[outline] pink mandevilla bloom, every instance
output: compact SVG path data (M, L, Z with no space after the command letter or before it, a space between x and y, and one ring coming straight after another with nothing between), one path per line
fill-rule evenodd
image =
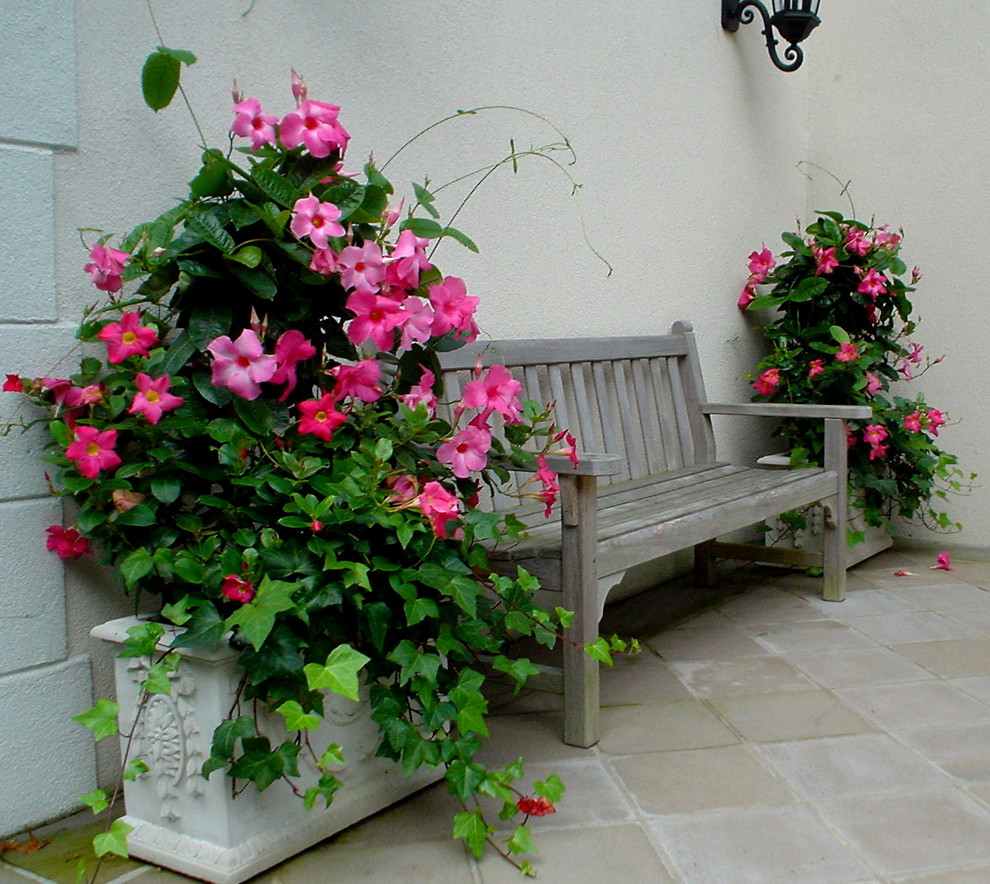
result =
M772 368L764 371L757 379L752 386L759 394L767 396L771 395L780 383L780 368Z
M910 381L915 377L911 363L907 358L898 366L897 370L903 377L905 381Z
M824 372L823 360L819 359L814 359L809 364L808 378L814 377Z
M122 462L114 450L117 434L116 430L99 431L96 427L76 426L74 432L75 438L66 450L66 457L75 463L80 473L87 478L96 478L101 470L112 470Z
M751 278L750 282L755 285L763 282L776 263L769 249L764 245L762 251L755 251L750 254L748 268L751 274Z
M331 441L334 430L346 421L347 415L336 410L336 400L332 394L326 393L318 400L309 400L298 403L298 408L302 416L298 427L299 433L314 435L326 441Z
M936 570L952 571L956 569L950 563L950 553L943 551L938 554L936 564L929 569Z
M875 235L874 240L878 248L883 248L892 252L896 251L900 242L902 237L898 234L889 232L889 225L885 224L878 229Z
M375 359L369 358L359 362L353 366L339 365L329 370L328 374L336 379L335 397L340 398L360 399L369 403L381 398L383 392L378 383L381 377L381 368Z
M353 290L361 294L377 294L385 277L385 267L380 249L374 241L367 241L361 246L349 246L343 249L337 257L337 266L340 273L341 283L345 290Z
M835 255L835 247L823 248L815 245L812 250L817 266L816 275L827 275L840 265Z
M418 287L421 271L427 270L431 266L426 254L427 239L418 237L410 230L404 230L400 234L394 248L387 259L386 279L391 286L402 289L414 289Z
M535 474L535 479L541 482L543 487L538 496L545 505L545 518L549 518L560 490L557 473L552 470L547 466L545 458L542 454L537 456L538 469Z
M918 433L922 431L922 420L920 412L916 411L903 417L903 425L908 431Z
M276 357L263 353L263 347L255 331L251 329L244 329L236 341L232 341L228 336L224 335L215 339L207 346L207 350L214 356L211 379L214 386L228 388L243 399L252 400L258 397L261 392L260 383L271 380L277 369Z
M59 525L52 525L47 528L46 548L56 553L62 559L77 559L84 555L92 556L94 554L87 538L81 535L78 530L71 528L64 528Z
M932 409L927 412L927 414L929 429L933 436L938 436L938 428L944 425L946 422L943 412L937 409Z
M399 396L399 400L411 409L415 409L420 405L425 406L429 415L436 416L437 398L432 388L435 382L435 375L429 369L423 368L419 384L411 387L407 393Z
M863 256L867 254L873 246L867 237L866 232L858 228L851 228L847 233L845 239L845 245L847 250L858 255Z
M235 134L244 137L250 137L252 149L256 150L265 144L276 144L275 126L278 122L278 117L263 112L260 103L257 98L252 97L235 104L233 108L235 116L231 129Z
M561 454L567 456L575 468L579 465L579 460L577 452L577 442L575 437L570 431L565 429L553 435L551 441L555 443L562 441L565 443L553 453Z
M859 356L857 348L852 342L841 343L835 357L836 361L843 362L851 362L856 360Z
M336 255L330 248L318 248L314 251L309 268L323 276L331 276L338 271Z
M245 604L249 602L254 598L255 592L255 588L251 582L242 578L235 574L229 574L224 579L221 588L222 595L229 600Z
M508 423L520 423L522 418L519 396L522 389L521 385L502 364L493 364L485 376L481 377L480 368L475 371L475 379L465 385L461 405L463 409L472 408L480 408L485 417L497 410Z
M879 294L884 294L888 291L886 286L887 278L872 267L862 278L857 290L858 292L869 295L875 300Z
M866 372L867 383L865 389L867 394L871 396L875 395L877 392L883 388L883 381L877 376L870 372Z
M468 295L463 280L456 277L448 277L441 283L429 287L429 300L435 312L432 334L438 337L454 330L457 338L472 341L477 337L478 330L473 318L479 299Z
M445 489L439 482L431 481L425 483L418 497L418 506L430 522L435 534L442 539L448 537L448 526L450 521L455 520L459 517L460 507L457 497ZM459 528L454 534L455 539L461 533Z
M432 328L435 314L432 305L427 301L416 296L409 296L401 303L406 319L401 328L400 349L409 350L414 342L424 343L429 340L432 335Z
M386 499L389 504L400 506L411 503L419 496L419 486L415 478L405 474L391 476L386 479L385 486L391 491Z
M316 349L300 330L290 329L283 333L276 342L275 349L275 359L277 363L277 369L270 379L272 383L284 383L285 387L278 401L285 401L297 384L297 375L296 370L298 363L310 358L316 354Z
M887 431L883 425L867 425L863 435L863 440L868 443L871 447L869 459L872 461L880 457L884 457L890 446L881 444L889 435Z
M7 374L6 379L3 385L2 390L6 392L23 392L25 388L23 379L19 376L14 374Z
M746 310L751 302L755 300L756 294L755 289L751 283L748 283L743 289L737 301L737 306L742 310Z
M293 234L300 239L308 236L313 245L318 249L328 249L328 237L344 237L345 231L339 220L342 211L335 205L328 202L322 202L312 194L296 201L293 207L290 228Z
M119 364L132 355L149 356L149 349L159 341L155 329L140 325L141 317L139 311L123 312L119 322L112 322L103 327L97 335L98 339L107 343L107 359L112 364Z
M157 424L164 412L172 410L178 407L183 403L184 399L169 392L170 377L165 375L155 379L144 373L138 373L135 377L135 383L138 389L128 413L133 414L141 414L152 424Z
M307 88L304 79L292 68L290 71L290 86L293 97L296 101L297 107L307 98Z
M122 285L121 276L124 265L131 254L122 251L107 247L100 243L95 243L92 247L89 254L90 262L84 266L84 271L90 274L93 283L98 289L111 293L119 291Z
M907 354L906 359L915 364L920 364L922 360L922 354L924 350L924 346L913 342L910 352Z
M302 100L296 111L286 115L280 125L279 134L283 144L291 150L303 144L313 157L323 158L336 151L343 155L350 137L338 120L339 106L313 100Z
M439 462L450 467L454 475L459 478L467 478L471 472L476 472L485 468L491 446L491 432L472 423L461 430L450 440L438 448L436 457Z

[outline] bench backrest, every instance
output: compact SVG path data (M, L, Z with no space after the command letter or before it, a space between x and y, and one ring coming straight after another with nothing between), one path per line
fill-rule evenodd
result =
M523 399L532 399L542 403L555 402L557 425L572 430L580 451L623 454L627 466L609 481L624 481L715 460L715 454L710 422L698 406L706 398L690 323L675 323L672 334L661 336L480 341L441 356L447 401L458 400L480 356L482 366L503 363L523 385Z

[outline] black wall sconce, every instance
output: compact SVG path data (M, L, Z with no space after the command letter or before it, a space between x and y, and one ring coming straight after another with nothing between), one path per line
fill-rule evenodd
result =
M748 24L754 20L756 10L762 16L764 27L762 32L766 39L767 49L774 64L781 70L787 72L796 70L803 62L804 54L799 45L820 23L818 12L820 0L773 0L773 15L760 0L722 0L722 27L731 32L737 31L740 24ZM774 28L788 44L783 53L783 60L777 53L778 40L774 37Z

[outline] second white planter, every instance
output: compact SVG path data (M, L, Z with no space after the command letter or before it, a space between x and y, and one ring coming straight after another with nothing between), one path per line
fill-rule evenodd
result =
M443 769L421 771L405 779L396 763L373 756L380 738L367 703L357 703L336 695L327 695L325 725L310 737L320 752L333 741L341 746L347 764L338 775L344 784L335 794L331 806L323 807L322 798L309 813L285 781L278 781L261 793L250 783L239 782L236 796L230 779L217 770L207 781L199 772L209 755L214 727L230 715L242 674L235 651L224 645L208 649L181 649L183 659L169 694L152 694L135 726L135 718L149 661L145 658L117 658L115 674L122 734L136 728L128 758L141 758L151 769L134 781L124 782L126 823L134 828L127 838L130 855L215 884L237 884L443 777ZM122 644L128 629L142 621L128 616L93 628L91 635L112 643ZM277 721L268 721L274 741L284 739Z

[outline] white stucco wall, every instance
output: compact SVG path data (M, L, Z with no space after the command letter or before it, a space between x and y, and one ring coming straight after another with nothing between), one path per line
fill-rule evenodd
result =
M811 102L811 159L852 183L851 190L860 219L886 221L906 231L902 254L909 265L919 265L925 273L912 299L920 322L916 337L934 358L945 354L945 361L901 390L908 397L922 391L930 404L949 412L954 422L939 434L946 450L959 456L963 468L983 474L971 496L952 498L948 512L965 526L962 534L940 537L915 526L902 526L898 530L925 542L943 542L983 548L990 545L990 468L985 441L990 433L990 399L986 369L986 266L984 245L990 238L990 217L986 208L990 187L990 154L985 150L990 129L990 68L983 39L990 34L990 5L980 0L938 5L877 0L867 6L855 0L827 0L828 26L815 35L813 50L822 67ZM849 208L828 178L816 176L811 198L814 208Z
M610 278L582 240L576 205L566 180L544 161L523 162L516 177L504 169L473 199L457 221L482 249L479 257L451 243L437 255L443 269L461 275L482 299L479 322L494 337L661 333L677 318L695 320L713 398L747 398L746 372L756 360L757 344L735 306L748 254L806 209L806 183L792 167L808 153L807 81L821 79L828 44L816 37L803 71L785 76L772 67L753 25L732 37L721 30L717 0L631 0L627 2L403 2L353 3L301 0L216 0L206 5L201 0L172 0L155 4L164 44L194 51L201 60L182 77L210 143L222 146L230 119L230 79L276 114L291 109L288 72L293 65L307 77L311 97L338 103L353 139L348 156L357 167L372 149L380 161L420 128L455 110L490 104L518 105L548 116L569 136L580 159L571 172L580 183L589 237L615 268ZM48 373L60 350L53 344L35 348L37 328L67 329L94 295L81 268L86 258L77 227L123 232L164 209L196 171L198 152L193 129L181 102L155 116L142 104L137 81L143 58L158 43L142 3L126 0L10 0L0 11L0 25L23 9L75 22L76 77L49 77L51 91L75 106L78 128L46 108L64 132L27 138L73 149L22 147L20 128L0 147L0 162L44 166L31 197L15 186L13 199L39 199L52 237L39 237L27 220L4 228L4 273L0 286L2 370ZM436 183L503 157L513 137L518 148L554 139L552 131L534 118L498 111L456 121L422 140L388 171L396 184L427 175ZM39 612L62 593L60 568L42 551L42 529L52 521L22 441L3 439L0 458L27 486L5 498L18 506L25 539L18 549L0 552L38 570L28 595ZM96 691L104 691L107 654L85 636L94 619L121 603L105 591L96 568L70 567L68 628L53 621L44 626L49 658L72 661L87 653L96 659ZM28 298L18 288L9 242L27 254L40 239L55 244ZM44 802L0 811L0 833L36 822L62 809ZM23 724L23 711L0 687L0 746L7 747ZM47 762L31 770L30 791L43 797L63 774ZM0 120L40 99L0 93ZM23 787L7 763L0 765L0 796ZM757 447L751 435L736 432L724 440L727 450ZM92 778L92 748L82 743L73 755ZM16 592L12 574L0 567L0 595ZM47 42L36 34L24 40L25 52ZM15 627L0 618L0 646ZM65 718L82 708L77 702L59 706ZM102 778L111 776L107 757L102 757ZM39 64L21 60L14 74Z

